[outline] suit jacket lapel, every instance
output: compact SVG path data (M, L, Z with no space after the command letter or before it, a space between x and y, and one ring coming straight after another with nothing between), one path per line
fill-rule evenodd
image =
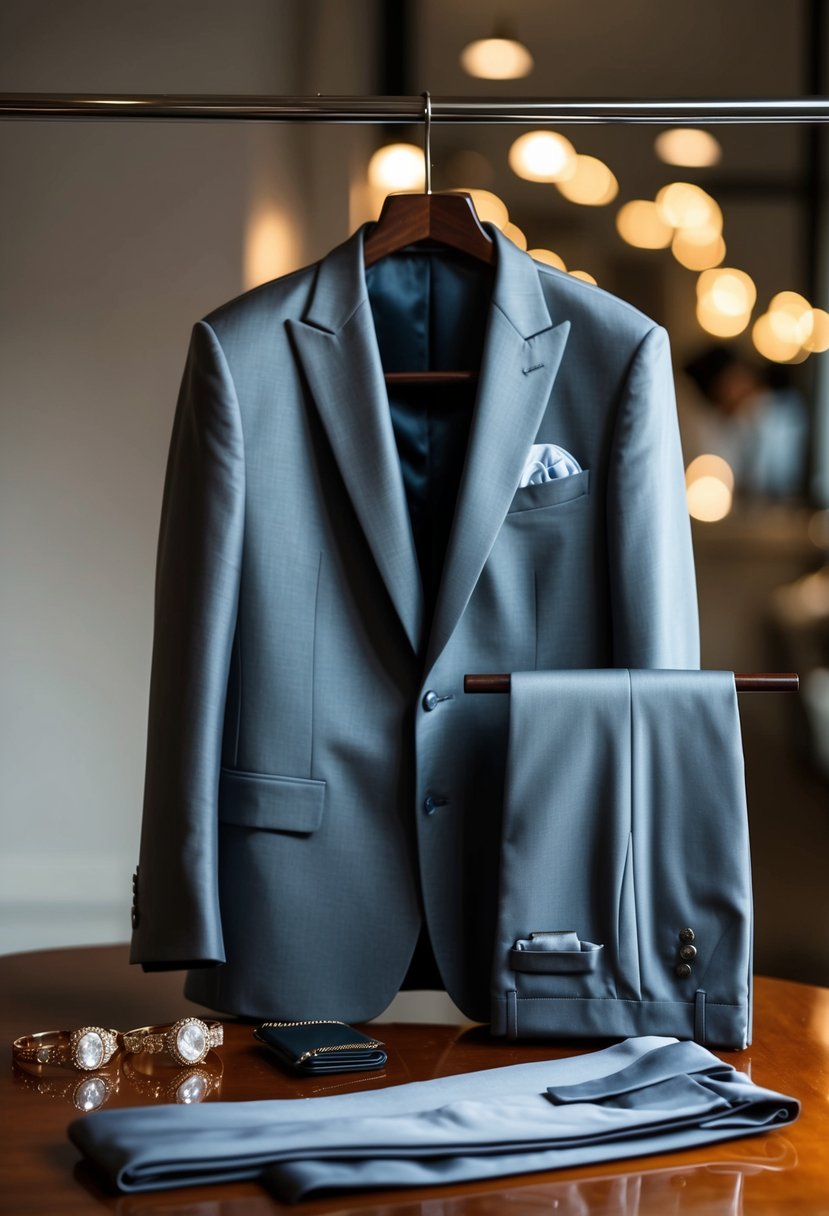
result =
M496 276L490 306L477 400L425 665L430 669L450 638L466 606L515 493L525 461L547 406L569 333L569 320L553 326L533 261L499 232L490 227L497 244Z
M423 611L422 586L377 341L365 280L362 246L364 229L360 230L321 261L309 308L303 321L287 321L298 355L356 513L386 587L413 649L420 649Z
M364 227L321 261L308 309L302 321L287 321L297 353L362 528L384 582L414 651L420 651L423 622L422 586L372 314L365 282L363 247ZM549 398L569 333L569 321L553 325L532 260L490 225L497 247L497 262L474 417L427 653L428 671L451 636L470 597L505 516Z

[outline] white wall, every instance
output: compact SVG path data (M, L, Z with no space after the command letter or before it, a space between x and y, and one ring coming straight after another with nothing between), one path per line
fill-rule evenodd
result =
M236 123L26 123L0 123L0 409L3 413L0 446L0 639L3 675L0 732L0 951L128 938L130 886L140 827L156 537L167 444L191 325L207 311L242 291L256 240L260 281L304 263L345 237L349 223L349 163L362 146L349 127L324 130ZM360 14L371 0L342 6L331 0L145 0L134 6L119 0L5 0L0 10L0 66L4 91L115 93L244 93L365 92L370 48Z

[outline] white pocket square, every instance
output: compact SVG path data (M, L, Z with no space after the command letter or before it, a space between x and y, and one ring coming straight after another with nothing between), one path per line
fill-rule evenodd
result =
M555 444L536 444L531 447L520 478L519 488L542 483L569 476L582 471L579 463L569 452Z

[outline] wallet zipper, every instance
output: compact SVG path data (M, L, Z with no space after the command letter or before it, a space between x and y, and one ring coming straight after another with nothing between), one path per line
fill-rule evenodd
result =
M307 1051L297 1058L299 1063L307 1059L319 1055L341 1051L364 1050L381 1048L384 1045L377 1041L369 1040L361 1043L323 1046L313 1049Z
M385 1046L382 1042L375 1040L366 1040L360 1043L323 1046L305 1052L296 1058L298 1064L314 1056L340 1051L377 1049ZM274 1028L292 1028L319 1025L349 1025L340 1020L328 1019L315 1020L266 1022L262 1025Z
M302 1027L316 1025L348 1025L341 1020L327 1019L318 1019L316 1020L288 1021L270 1021L262 1023L265 1026L276 1028L289 1028Z

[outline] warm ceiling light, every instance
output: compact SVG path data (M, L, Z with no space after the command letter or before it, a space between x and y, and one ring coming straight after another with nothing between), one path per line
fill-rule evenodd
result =
M805 313L811 309L811 305L807 299L799 293L792 291L783 291L776 294L770 302L768 312L779 311L800 319Z
M474 77L493 80L505 80L525 77L532 72L534 65L533 57L527 47L515 39L503 37L494 37L474 41L465 46L460 54L460 63L465 72Z
M777 337L783 342L794 343L801 347L810 336L813 324L811 304L797 292L785 291L779 293L772 298L767 310L771 327Z
M575 171L571 177L556 183L558 189L566 199L574 203L591 206L601 206L610 203L619 191L618 182L609 167L596 157L579 154L576 158Z
M622 206L616 216L616 226L620 236L631 246L644 249L662 249L671 244L673 228L665 222L656 203L646 200L631 200Z
M725 314L712 301L711 295L707 294L698 299L696 307L696 315L698 323L707 333L720 338L729 338L737 336L745 330L749 322L751 314L749 309L741 314Z
M511 222L507 222L502 229L503 234L522 250L526 250L528 242L525 234L518 226Z
M687 467L685 476L687 505L689 513L693 518L703 522L715 522L726 517L732 506L734 486L734 474L729 464L720 456L713 454L703 454L692 461Z
M705 191L693 184L684 182L674 182L662 188L656 195L656 201L666 222L676 228L689 229L713 226L722 231L722 213L716 201Z
M697 478L686 487L687 508L691 517L701 522L717 522L725 518L731 510L733 499L732 490L718 478L707 474Z
M581 270L575 270L569 272L571 276L592 285L597 285L597 280L592 275L585 271Z
M508 158L510 167L519 176L527 180L541 182L553 182L563 180L573 175L576 168L576 152L569 140L553 131L539 130L527 133L517 138L510 147Z
M481 222L491 222L502 231L509 221L509 215L507 207L499 197L490 191L476 188L462 188L454 192L466 193L471 196L475 210Z
M558 269L562 271L566 271L566 265L563 259L559 255L552 251L541 248L529 250L529 255L535 260ZM829 319L829 314L826 315Z
M798 348L803 346L809 336L809 329L811 321L808 309L799 319L783 311L774 311L770 308L767 313L771 328L778 339L785 343L794 343Z
M809 319L810 324L809 333L803 343L804 350L813 353L821 353L829 350L829 313L821 309L811 309Z
M690 462L686 470L686 487L702 476L715 477L728 487L731 492L734 488L734 476L732 468L725 459L718 455L710 453L706 453L699 456Z
M405 143L393 143L379 148L371 157L368 168L368 178L371 186L385 191L424 190L425 168L423 150L416 145Z
M798 362L807 357L803 350L801 342L795 339L787 340L778 335L772 322L772 314L766 313L757 319L752 330L752 338L755 348L765 358L776 363L787 363Z
M708 270L700 274L697 285L698 300L709 299L713 308L724 316L736 317L751 312L756 301L756 287L750 276L743 271L732 267Z
M703 271L721 265L726 253L726 246L722 236L718 234L710 235L710 230L704 229L687 230L681 229L676 231L670 246L674 257L682 266L695 271ZM705 242L697 239L698 234L704 232L708 238Z
M715 164L721 159L722 149L717 139L707 131L690 128L674 128L663 132L656 137L655 144L656 155L665 163L685 167L707 167Z

